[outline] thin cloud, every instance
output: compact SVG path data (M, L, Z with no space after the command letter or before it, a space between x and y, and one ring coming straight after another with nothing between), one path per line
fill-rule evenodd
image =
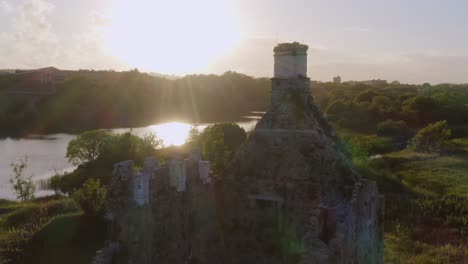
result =
M9 3L7 1L3 0L4 1L0 1L0 12L2 12L9 13L13 11L13 6Z
M0 33L0 57L2 60L0 67L13 68L36 68L50 66L67 69L87 68L94 69L122 69L128 67L112 56L105 50L100 29L106 25L107 19L102 15L94 11L90 12L87 21L81 21L87 24L86 30L79 32L69 32L69 36L58 35L51 22L51 18L55 7L50 1L42 0L28 0L11 6L12 11L6 20L6 30Z
M359 26L353 26L345 28L346 31L359 32L366 33L370 31L369 28L367 28Z

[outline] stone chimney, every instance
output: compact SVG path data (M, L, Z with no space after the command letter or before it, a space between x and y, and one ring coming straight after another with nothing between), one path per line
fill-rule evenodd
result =
M274 76L272 79L272 91L271 104L274 106L286 100L291 99L288 97L297 97L301 99L306 103L309 99L310 80L307 76L307 54L308 46L297 42L291 43L279 43L274 49Z

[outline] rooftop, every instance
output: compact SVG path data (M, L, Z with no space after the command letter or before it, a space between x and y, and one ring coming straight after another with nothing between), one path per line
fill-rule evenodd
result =
M302 44L298 42L294 42L290 43L280 43L274 48L274 52L291 51L302 51L306 52L308 50L308 46L304 44Z

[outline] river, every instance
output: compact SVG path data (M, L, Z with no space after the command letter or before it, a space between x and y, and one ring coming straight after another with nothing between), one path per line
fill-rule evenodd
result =
M11 163L16 162L21 158L25 156L29 157L28 167L23 174L26 176L32 176L35 181L47 178L56 174L74 170L75 167L65 158L66 150L68 143L76 137L76 135L66 134L48 134L50 135L32 136L27 138L13 139L12 138L0 139L0 199L14 199L16 198L9 180L12 176ZM193 124L178 122L169 122L131 129L132 133L136 135L142 136L149 133L156 133L157 136L162 139L165 146L176 145L180 145L184 143ZM248 131L252 130L263 112L252 112L252 116L245 117L248 121L235 122ZM51 191L39 190L39 185L36 192L36 196L41 196L51 194ZM113 133L122 133L130 131L130 128L110 129ZM211 124L200 124L197 128L201 131Z

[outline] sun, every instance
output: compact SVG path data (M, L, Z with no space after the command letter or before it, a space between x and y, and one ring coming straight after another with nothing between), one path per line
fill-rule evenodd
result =
M179 146L184 144L188 136L191 125L186 123L174 122L170 122L172 123L167 123L156 125L151 126L151 130L160 138L162 139L165 146L170 146L172 145Z
M174 74L184 74L196 72L201 72L217 59L231 50L241 39L233 6L232 0L199 0L195 1L177 0L142 0L138 1L114 0L110 14L110 24L104 31L104 41L106 46L113 55L124 61L132 67L136 67L140 70Z

